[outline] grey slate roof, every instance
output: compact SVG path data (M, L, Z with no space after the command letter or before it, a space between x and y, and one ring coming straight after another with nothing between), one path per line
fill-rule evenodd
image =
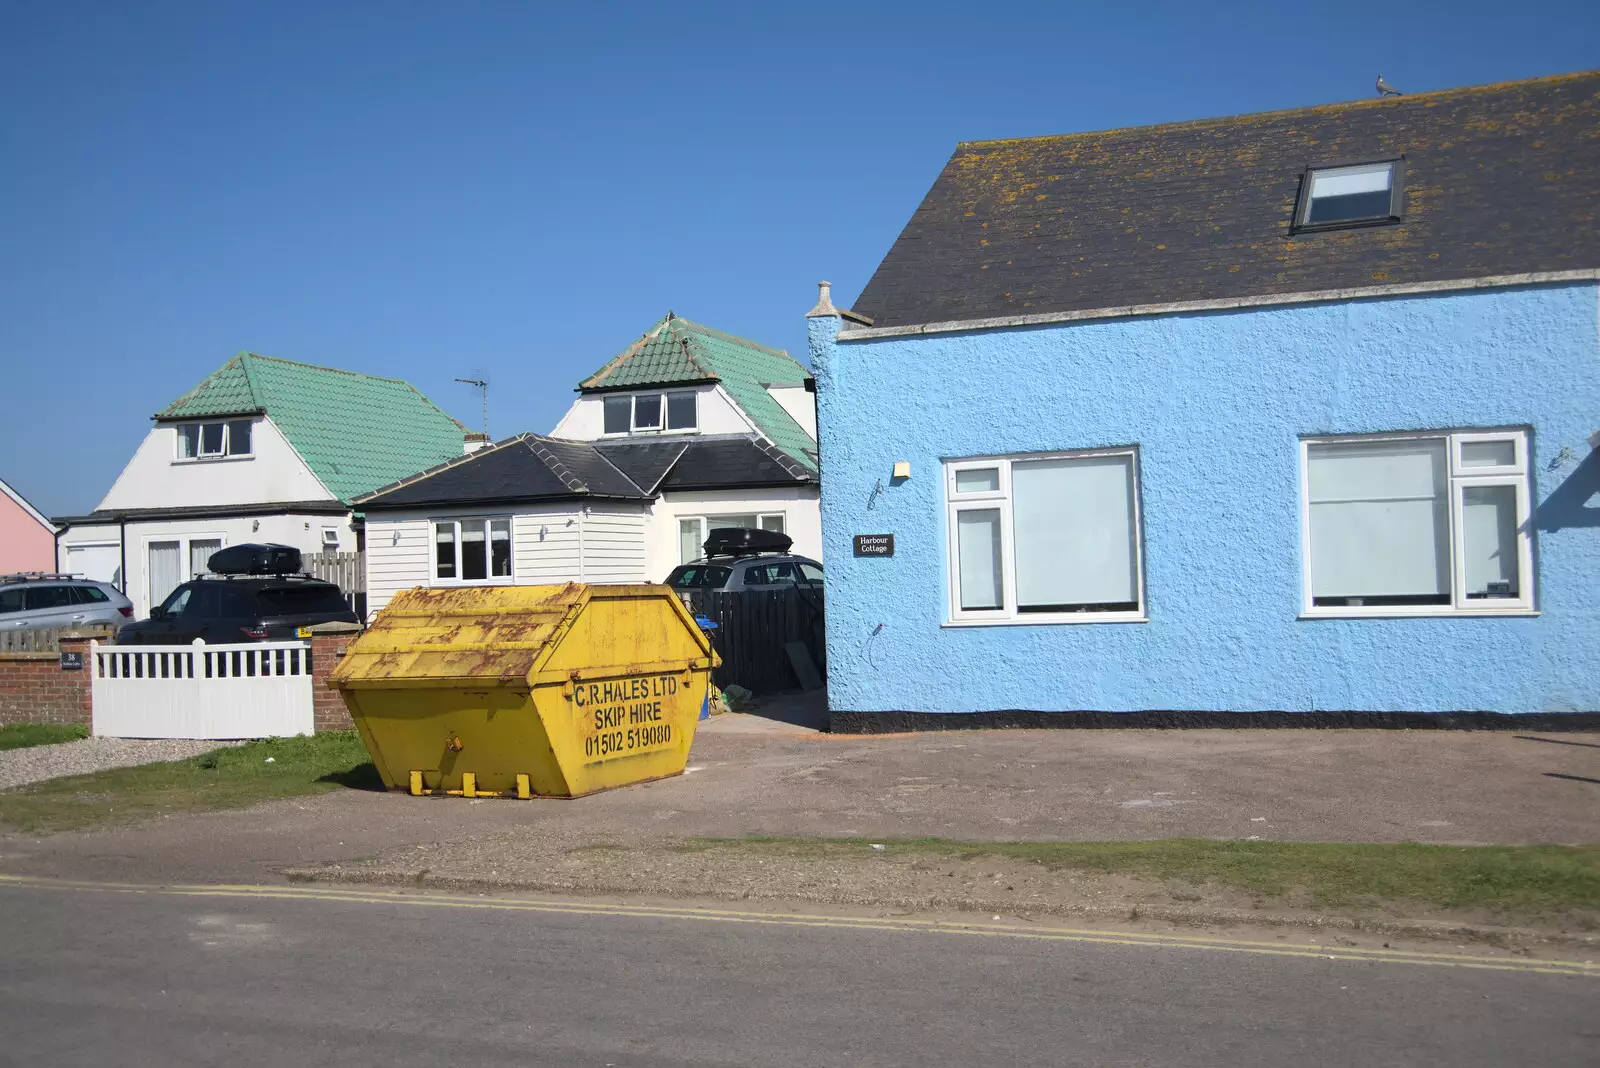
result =
M879 328L1190 301L1223 300L1371 286L1600 268L1596 175L1600 169L1600 71L1292 110L1081 134L961 144L854 305ZM1295 234L1290 226L1306 167L1404 156L1405 217L1396 224Z
M596 442L596 448L642 486L649 484L653 490L725 489L815 483L816 474L769 441L749 436L697 437L681 442L666 441L638 442Z
M437 466L355 502L365 512L443 505L569 501L593 499L652 500L661 490L724 489L814 483L816 475L769 442L754 435L610 443L575 441L524 434Z

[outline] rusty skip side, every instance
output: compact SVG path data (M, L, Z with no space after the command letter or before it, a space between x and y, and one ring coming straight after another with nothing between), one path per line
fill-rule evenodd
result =
M460 680L475 679L497 686L526 686L535 662L560 634L586 598L585 588L574 583L563 586L418 588L398 594L357 643L353 643L331 680L332 684L365 688L400 686L419 687L457 684Z
M521 689L562 679L539 670L586 606L597 598L611 601L661 598L661 586L592 586L570 583L560 586L416 588L397 595L361 637L351 645L329 682L336 688L419 688L459 684L465 680L481 680L484 684ZM692 662L651 660L604 666L586 666L580 675L589 679L650 671L684 671L710 665L713 652L684 609L682 613L702 643L701 655ZM563 670L557 674L576 679L581 672ZM671 597L674 607L682 609L676 597Z

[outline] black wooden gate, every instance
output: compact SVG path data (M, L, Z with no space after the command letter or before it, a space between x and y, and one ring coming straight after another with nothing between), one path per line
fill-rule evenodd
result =
M735 683L758 694L801 688L784 644L797 641L804 645L819 674L825 675L824 598L820 587L795 587L780 590L743 592L691 591L689 600L692 610L718 624L711 632L713 644L723 661L713 677L719 688Z

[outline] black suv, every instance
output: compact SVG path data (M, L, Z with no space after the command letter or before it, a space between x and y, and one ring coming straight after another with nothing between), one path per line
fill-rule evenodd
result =
M809 558L788 553L793 541L782 533L752 528L715 528L702 546L706 557L675 567L664 583L680 591L715 590L734 592L764 591L795 586L820 592L823 585L823 565Z
M181 584L144 620L123 626L117 633L117 644L187 644L199 639L209 644L308 638L311 625L333 621L356 623L360 621L337 585L302 574L277 573L279 568L300 567L298 551L275 546L240 546L214 554L208 566L214 571L233 571L235 559L244 559L243 574L206 575ZM249 566L254 557L266 558L273 557L263 569Z

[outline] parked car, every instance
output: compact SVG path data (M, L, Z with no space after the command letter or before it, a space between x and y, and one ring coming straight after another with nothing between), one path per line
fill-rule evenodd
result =
M680 565L672 570L665 583L679 590L757 591L797 585L807 588L821 587L823 580L822 564L803 556L785 554L734 559L710 558Z
M321 580L297 576L248 577L206 576L179 585L161 605L153 609L150 618L123 626L117 633L116 644L186 644L198 639L210 644L294 639L308 636L311 625L330 621L359 622L338 585Z
M759 591L798 585L808 589L820 589L824 578L822 564L810 558L788 553L793 540L778 532L740 528L719 528L711 531L703 547L707 555L702 559L679 565L669 574L665 584L679 590Z
M133 616L132 602L112 584L88 580L82 575L22 573L0 576L0 628L35 628L101 625L120 626Z
M215 574L204 575L179 585L160 605L152 609L149 619L124 625L117 633L117 644L187 644L197 639L212 644L295 639L309 636L311 625L327 622L360 622L337 584L294 573L301 567L301 554L290 546L252 545L231 546L212 555L207 565Z

